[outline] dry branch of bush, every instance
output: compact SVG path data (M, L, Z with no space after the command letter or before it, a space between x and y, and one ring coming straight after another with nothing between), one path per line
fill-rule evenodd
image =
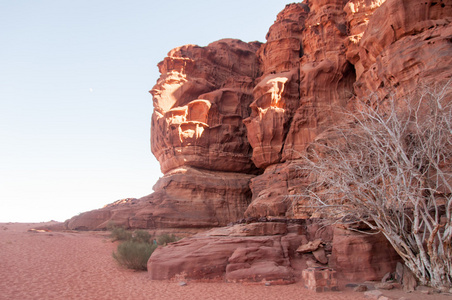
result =
M354 218L364 222L371 228L382 232L422 284L427 284L437 287L449 287L452 283L452 228L451 223L452 201L452 90L450 83L435 91L429 90L407 99L389 99L381 100L371 98L367 101L358 103L359 107L354 113L346 112L346 116L350 121L346 125L331 129L327 134L325 139L319 139L308 148L301 170L312 178L312 183L303 195L298 195L313 208L327 210L330 217L338 219Z

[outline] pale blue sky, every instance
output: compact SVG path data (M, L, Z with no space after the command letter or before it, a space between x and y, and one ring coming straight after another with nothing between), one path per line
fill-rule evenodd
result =
M247 41L265 41L265 34L287 2L278 0L188 1L46 0L0 0L0 222L12 221L31 222L54 220L62 221L81 212L101 207L118 199L129 197L141 197L151 193L153 185L161 175L158 163L150 151L149 139L152 98L148 92L155 83L159 75L156 65L170 49L189 43L203 46L222 38L237 38Z

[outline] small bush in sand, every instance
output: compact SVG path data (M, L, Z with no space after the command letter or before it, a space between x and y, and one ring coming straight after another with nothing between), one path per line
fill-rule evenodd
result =
M137 230L135 231L134 231L132 239L134 241L144 243L149 243L151 238L152 238L151 234L148 231L144 230Z
M121 265L127 268L137 270L147 270L147 263L150 257L153 252L157 247L157 245L153 244L134 241L130 240L131 241L126 241L118 245L117 251L112 254L114 259Z
M132 239L132 233L124 228L122 227L113 227L111 230L110 239L111 237L112 241L127 241Z
M181 238L179 238L172 234L163 234L157 238L157 243L158 245L162 245L164 246L170 243L178 241Z
M122 227L111 227L111 232L110 236L113 241L124 241L117 246L117 251L112 253L113 258L121 265L129 269L140 270L147 270L147 263L151 255L158 246L164 246L180 239L172 234L164 234L151 241L152 236L147 230L137 230L132 233L126 230Z

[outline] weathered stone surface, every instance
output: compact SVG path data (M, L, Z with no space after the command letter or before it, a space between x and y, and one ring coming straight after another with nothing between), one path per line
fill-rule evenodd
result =
M355 80L355 72L353 66L347 60L344 44L347 37L347 28L343 9L346 2L341 0L333 1L314 0L309 2L309 14L305 21L305 29L302 35L303 55L300 61L300 80L299 87L300 95L299 106L293 117L284 145L282 159L286 160L299 158L309 144L320 133L339 121L342 117L338 113L338 107L344 107L352 96L353 84Z
M280 222L242 224L217 229L157 250L149 262L151 278L167 279L185 271L190 278L220 278L232 281L255 280L290 282L296 279L293 269L301 271L309 266L318 266L312 257L325 264L326 254L333 252L327 263L346 279L354 281L379 280L385 273L393 271L398 257L382 236L362 235L309 222L320 215L306 207L305 199L297 197L314 179L301 171L302 158L309 143L316 139L327 141L332 138L327 131L345 120L339 111L343 108L357 109L353 104L373 93L383 98L392 93L397 97L402 97L421 85L442 82L452 77L452 1L426 2L414 0L311 0L307 2L287 5L270 29L265 44L228 39L218 41L203 47L188 45L172 49L158 67L162 75L152 90L154 109L152 119L151 148L161 165L164 176L155 186L155 193L140 199L131 199L74 217L66 222L67 227L73 229L103 229L110 222L132 228L209 228L224 225L244 217L249 219L267 217L309 219L296 228ZM325 244L318 253L297 253L297 246L321 239Z
M253 91L254 102L250 106L252 110L251 116L244 121L249 133L249 141L253 149L253 161L260 169L281 161L281 153L292 116L299 104L299 60L303 52L301 39L305 24L304 20L307 16L308 8L306 4L295 3L289 5L278 15L277 19L270 29L266 37L268 41L258 50L258 56L262 63L262 70L263 74L259 79Z
M111 223L129 228L210 228L216 226L222 226L242 218L243 214L249 203L250 193L248 182L253 175L227 172L214 172L187 167L182 167L169 172L156 183L153 194L142 198L116 202L101 209L83 213L67 221L67 228L72 229L105 229Z
M394 285L392 283L386 282L379 282L381 283L377 283L375 286L376 289L385 290L390 290L394 289Z
M313 251L312 252L316 260L322 264L327 264L328 262L328 260L326 256L325 249L323 247L319 247L319 248Z
M336 271L326 268L309 268L302 271L302 276L304 283L305 287L316 292L324 292L337 291L339 290L338 285L337 275Z
M309 250L322 249L325 255L326 246L319 248L320 240L308 240L305 234L287 232L285 223L271 222L259 222L248 224L241 224L213 229L182 240L166 247L157 249L151 257L148 263L148 269L152 279L163 280L170 279L182 273L188 279L214 279L232 281L260 281L284 284L300 280L300 276L303 270L310 267L317 268L325 268L325 264L329 262L317 257L323 265L315 263L313 254L309 253L299 254L296 250L300 244L316 244L317 248L312 246ZM364 257L359 251L359 246L363 245L367 250L369 245L375 246L374 252L382 249L379 236L366 236L366 243L355 244L350 238L344 240L344 232L340 231L339 239L347 245L351 241L352 254L347 254L355 257L359 256L358 260L353 262L347 261L343 264L343 251L335 260L337 271L341 278L361 282L370 278L369 270L359 273L359 278L350 277L342 278L348 272L350 267L354 272L357 267L359 259L372 259L370 251L363 251L369 257ZM384 253L379 253L372 262L373 274L385 269L388 261L382 260ZM306 221L301 225L307 228L314 226ZM247 226L251 230L246 230Z
M346 48L346 57L348 61L354 65L357 77L360 77L364 69L359 57L360 48L359 43L366 29L370 19L377 8L379 8L386 0L352 0L347 2L344 7L344 11L346 14L346 19L348 31L348 36L345 42Z
M452 5L451 1L437 2L425 2L414 0L404 1L388 0L374 12L359 43L359 55L362 71L357 74L358 79L355 85L355 91L358 97L365 97L373 92L378 94L381 98L392 92L396 92L398 97L405 95L422 85L439 83L452 76L452 50L450 39L452 32L451 20L452 10Z
M251 160L251 150L247 137L247 132L242 120L249 116L249 106L253 100L252 95L254 79L260 72L256 52L260 43L245 43L238 40L226 39L212 43L205 47L189 45L173 49L159 65L161 77L151 91L154 99L154 112L152 117L151 150L159 161L163 173L182 166L191 166L211 170L251 173L255 168Z
M135 211L141 202L137 199L133 198L129 198L116 201L113 203L107 205L103 208L82 213L73 217L65 222L65 228L73 230L89 230L106 229L109 224L109 221L119 226L123 226L128 227L129 223L129 218L134 215Z
M311 241L306 244L300 245L296 251L300 253L312 252L318 249L321 244L322 244L322 240L318 239L317 240Z
M335 227L334 231L332 255L331 260L333 261L334 267L343 278L350 281L361 282L368 280L380 280L387 273L395 269L396 265L400 258L384 236L380 234L376 235L374 234L370 235L346 230Z
M369 288L365 285L359 285L354 288L353 289L354 292L366 292L368 289Z
M230 236L256 236L277 235L283 235L287 233L287 223L267 222L265 223L261 223L241 224L233 227Z
M364 297L370 299L374 299L376 300L380 298L383 294L381 291L375 290L370 290L372 291L368 291L364 292Z
M291 15L288 23L295 19L294 14L298 14L300 22L305 22L299 27L286 27L283 32L287 35L289 29L300 39L299 28L302 28L301 39L303 53L299 61L299 101L288 100L296 97L294 92L292 97L286 94L281 98L293 104L291 110L284 110L291 118L288 124L282 111L275 107L270 114L266 107L255 102L261 117L256 119L253 114L246 120L248 132L259 132L259 136L252 138L264 140L265 135L272 136L272 142L265 143L252 141L253 159L259 167L266 169L263 175L254 178L252 184L253 200L246 213L247 216L260 216L269 215L306 217L313 213L308 210L297 209L286 196L303 189L309 182L309 178L297 175L297 182L285 166L277 166L282 162L290 164L303 154L308 144L317 138L329 139L328 135L322 136L328 129L340 123L344 117L339 113L341 107L349 107L355 97L365 98L373 92L382 99L391 92L401 98L420 86L443 82L452 76L452 50L450 39L452 35L451 16L452 5L450 1L429 3L412 0L406 3L398 0L378 0L326 1L313 0L309 2L309 9L286 9ZM268 34L278 36L276 23L270 30ZM303 199L299 198L299 206L303 207ZM295 70L296 65L292 63L287 65ZM260 48L265 49L268 42ZM284 130L274 129L278 126ZM280 56L284 55L281 49Z
M266 216L283 217L293 217L296 213L298 218L302 214L296 210L296 204L298 200L297 194L300 194L303 188L306 188L309 183L306 176L299 167L299 161L292 161L284 163L274 164L266 168L263 174L252 178L250 186L252 193L252 200L245 213L245 217L262 217ZM304 215L306 218L308 215Z
M249 133L248 138L250 143L253 148L253 161L259 168L264 168L272 164L280 162L281 158L281 153L288 127L294 108L294 104L298 102L299 95L298 90L298 70L294 70L286 72L267 75L257 84L253 92L255 101L250 106L252 110L250 117L244 120L246 126Z
M403 290L406 292L411 292L415 290L417 286L417 281L415 277L408 267L404 266L402 282Z
M249 192L248 183L252 175L226 172L213 172L187 167L176 169L168 173L157 182L154 193L144 198L148 203L148 207L136 216L146 221L145 227L153 228L190 227L205 227L222 226L240 219L249 202Z
M291 268L289 258L284 254L290 250L282 246L280 235L274 236L219 236L211 232L206 232L180 241L163 248L158 248L152 255L148 263L148 269L151 279L163 280L172 278L178 274L184 273L189 279L225 279L229 281L272 281L276 283L292 283L295 277Z

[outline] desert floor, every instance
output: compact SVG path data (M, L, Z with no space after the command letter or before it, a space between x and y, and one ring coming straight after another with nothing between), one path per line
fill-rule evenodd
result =
M117 245L109 240L105 232L70 232L66 231L38 232L28 230L41 226L42 224L8 223L0 223L0 299L117 299L197 299L285 299L352 300L365 299L362 293L348 291L325 293L317 293L307 290L300 283L284 286L265 286L261 284L217 283L208 283L188 281L186 286L180 286L178 280L170 281L153 281L148 278L146 272L136 272L124 269L118 266L111 256ZM397 299L403 296L407 299L417 300L442 299L452 299L451 297L435 295L393 293L391 299Z

